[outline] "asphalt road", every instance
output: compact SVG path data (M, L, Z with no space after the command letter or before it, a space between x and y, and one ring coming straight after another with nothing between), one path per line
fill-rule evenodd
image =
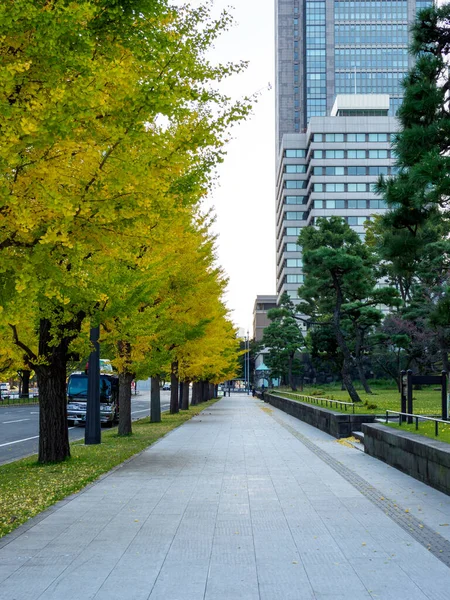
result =
M22 406L0 406L0 465L38 452L39 424L39 405L24 405ZM132 419L136 420L149 415L150 407L149 391L142 391L132 398ZM69 437L71 441L84 438L84 426L79 426L69 427ZM168 410L170 401L170 391L161 391L161 411Z

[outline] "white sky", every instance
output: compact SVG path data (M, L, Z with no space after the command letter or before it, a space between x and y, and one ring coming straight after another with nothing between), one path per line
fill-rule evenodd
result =
M216 218L214 232L219 234L218 245L218 261L229 277L228 291L225 298L235 324L252 332L252 312L256 294L275 294L275 138L274 77L274 0L234 0L232 10L236 23L232 30L222 36L210 59L221 62L247 60L251 62L245 73L229 79L221 89L234 98L250 95L262 88L262 92L250 119L232 129L233 139L228 146L225 161L219 168L219 185L211 194L206 204L214 207ZM223 0L215 0L216 11L228 7L230 3ZM270 81L273 90L266 90Z

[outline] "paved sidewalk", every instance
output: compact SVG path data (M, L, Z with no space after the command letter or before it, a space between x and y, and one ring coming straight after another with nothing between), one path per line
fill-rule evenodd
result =
M5 600L341 600L449 600L450 591L450 497L428 487L353 448L346 447L325 434L251 397L235 396L224 398L134 459L75 496L59 504L0 541L0 597Z

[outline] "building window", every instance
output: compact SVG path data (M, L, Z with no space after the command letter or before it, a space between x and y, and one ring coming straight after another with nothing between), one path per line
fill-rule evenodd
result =
M366 167L359 166L355 167L350 166L349 168L348 166L348 175L351 176L362 175L366 175Z
M285 188L288 189L305 189L307 185L307 181L305 180L287 180L283 183L285 183Z
M302 205L306 204L307 198L304 196L286 196L284 200L285 200L285 204L290 205Z
M304 212L292 211L287 211L285 214L285 219L288 220L303 220L304 218Z
M371 142L387 142L388 140L388 134L386 133L372 133L368 134L368 141Z
M302 274L298 274L292 275L293 274L290 274L286 275L286 283L303 283L304 279L304 277Z
M387 208L386 203L382 200L370 200L369 203L369 208L374 209L383 209Z
M300 165L285 165L284 170L284 172L289 174L298 173L305 173L306 171L306 167L305 163Z
M301 228L299 227L286 227L286 235L289 236L299 236L300 234Z
M366 209L367 207L367 201L365 200L348 200L348 208L351 209Z
M349 216L348 218L347 216L347 221L350 226L362 226L366 223L365 222L370 220L370 216Z
M328 159L344 158L344 150L326 150L325 153L325 158Z
M303 266L303 262L302 259L292 259L288 258L287 260L286 258L286 267L293 268L300 268Z
M341 183L329 183L325 184L325 191L328 192L344 192L345 190L345 184Z
M349 183L348 186L348 192L363 192L367 191L367 184L365 183Z
M348 158L351 159L365 159L366 157L366 151L364 150L348 150L347 153Z
M373 167L369 167L369 175L377 175L375 176L382 175L387 175L389 171L389 167L385 166L377 166Z
M340 134L337 133L333 134L325 134L325 142L344 142L344 134Z
M304 149L286 149L284 152L284 156L287 158L304 158L306 154L306 150Z
M388 158L388 151L386 150L369 150L369 158L375 159L378 158Z
M353 142L362 143L366 141L366 136L365 134L355 133L350 133L348 134L347 135L347 142Z
M299 245L295 243L289 242L285 244L285 250L288 252L299 252L302 250L302 246Z
M324 185L321 183L317 183L313 184L313 191L316 192L323 192L324 190Z
M340 167L326 167L325 170L325 175L331 176L332 175L344 175L345 173L345 169L346 168L338 166Z

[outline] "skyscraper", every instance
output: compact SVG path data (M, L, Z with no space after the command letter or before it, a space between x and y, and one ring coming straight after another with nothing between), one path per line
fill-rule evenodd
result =
M374 213L384 210L383 202L373 194L373 185L379 174L395 174L395 159L390 148L391 137L397 126L394 116L402 97L401 81L412 64L408 51L409 29L417 11L431 4L431 0L276 0L276 91L277 195L276 201L277 253L277 295L287 290L295 300L297 289L303 280L301 250L296 245L299 230L321 216L340 215L363 236L363 223Z

